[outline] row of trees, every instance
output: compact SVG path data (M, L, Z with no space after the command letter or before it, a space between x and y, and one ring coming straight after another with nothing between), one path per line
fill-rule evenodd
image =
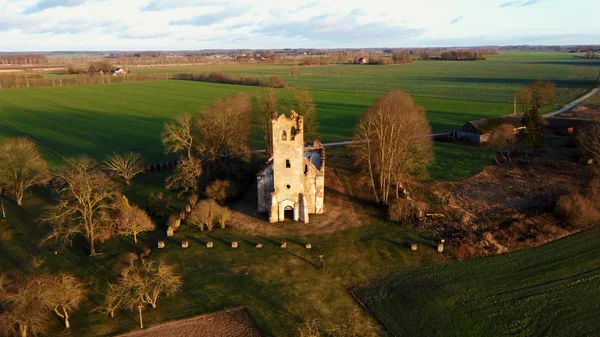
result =
M256 97L256 104L252 104L250 97L244 93L236 93L222 98L207 107L202 109L195 115L184 115L166 123L162 135L162 140L167 153L174 153L182 156L181 164L177 166L173 175L167 178L167 188L181 190L185 192L198 191L200 184L200 179L205 173L209 180L216 179L223 174L227 177L234 176L241 162L249 161L250 155L250 143L253 115L257 114L260 118L265 146L268 154L272 155L272 126L271 121L277 113L277 109L281 106L277 97L277 92L273 89L268 89ZM317 136L316 105L307 90L292 89L295 100L293 107L304 119L305 128L304 133L307 140Z
M277 75L270 76L267 81L256 77L235 77L225 74L217 72L211 72L209 73L202 73L198 74L184 73L178 74L173 78L180 80L185 80L216 83L233 84L253 86L259 86L277 88L287 88L287 84Z
M70 328L70 315L78 309L87 296L87 291L83 282L72 275L67 273L51 274L39 272L26 276L19 272L1 274L0 279L0 303L4 312L0 315L0 333L7 336L24 337L30 335L43 335L47 333L54 314L62 320L66 328ZM135 255L127 254L126 268L116 282L108 284L108 289L104 302L93 311L101 311L114 319L116 310L123 309L138 310L140 327L143 328L143 319L142 314L145 307L149 306L156 308L159 297L168 297L180 291L182 286L182 280L174 268L163 260L139 259Z
M2 274L0 278L0 302L4 311L0 316L0 331L5 335L25 337L30 333L34 335L41 335L46 333L52 320L51 313L55 314L63 320L66 328L70 328L69 314L78 308L85 298L86 294L85 288L82 282L70 274L60 273L56 275L42 273L29 276L24 276L18 273Z
M48 57L46 55L36 54L18 54L14 55L6 54L0 54L0 65L45 65L49 63Z
M165 80L172 79L172 74L145 74L141 73L131 74L124 74L120 76L112 76L109 71L109 74L96 73L89 75L86 73L80 73L76 76L70 76L46 78L42 75L38 74L31 74L17 73L0 75L0 89L26 88L35 87L53 87L77 85L100 84L134 82Z
M477 51L463 50L453 50L451 51L445 51L440 54L439 59L444 60L485 60L483 53Z

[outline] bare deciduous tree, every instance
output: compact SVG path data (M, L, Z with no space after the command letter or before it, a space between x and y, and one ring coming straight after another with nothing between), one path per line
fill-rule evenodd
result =
M124 155L120 154L114 154L108 157L104 163L104 167L118 176L124 178L128 187L131 183L131 180L137 175L144 172L143 163L141 155L133 152L128 152L130 153Z
M198 135L196 146L200 153L213 162L222 157L225 158L238 157L245 160L249 159L250 153L250 136L252 124L252 105L250 99L245 93L240 92L229 96L224 97L199 112L196 122L196 131Z
M510 156L516 142L516 136L514 131L514 127L510 124L503 124L492 130L488 143L494 152L494 158L498 165L500 163L497 157L497 152L501 155L504 160L510 161Z
M140 319L140 327L143 328L143 319L142 314L144 306L149 305L156 309L158 298L161 296L170 296L181 290L182 282L181 278L175 271L174 267L169 265L163 260L157 262L150 260L142 260L134 263L117 285L111 285L107 296L107 300L102 310L107 311L113 318L115 309L123 307L138 311Z
M0 143L0 187L6 188L10 192L14 194L17 204L21 207L24 194L27 189L39 183L43 183L49 179L49 174L46 161L44 160L36 146L31 140L23 137L11 138Z
M518 101L523 111L523 115L521 123L525 127L523 139L528 148L528 152L534 149L542 147L544 142L544 130L545 122L540 110L544 107L554 102L556 98L556 90L553 83L541 80L538 80L532 84L523 86L516 95Z
M185 115L179 117L172 121L165 123L165 129L162 134L162 141L165 147L167 153L177 153L181 151L186 151L188 160L192 160L192 152L194 144L193 117L189 115Z
M596 161L600 160L600 122L589 122L586 126L582 128L578 134L578 142L583 153L592 157Z
M200 230L204 230L205 226L210 231L212 230L220 207L213 199L205 199L207 200L202 200L193 207L191 212L187 218L187 222L192 225L197 226Z
M36 335L40 335L46 333L48 329L50 318L49 312L40 299L40 285L34 277L23 279L19 277L9 277L3 274L1 278L0 297L0 301L2 301L4 311L0 316L0 330L3 334L18 337L27 337L29 333Z
M312 97L308 90L302 89L292 89L296 101L297 107L296 112L303 117L304 131L304 139L308 141L312 141L318 139L318 121L316 113L316 106Z
M406 184L416 177L427 175L427 167L434 159L432 146L431 129L423 108L414 104L410 95L397 89L392 89L377 99L374 105L367 110L358 123L355 130L354 141L355 158L357 163L362 169L378 203L388 204L393 188L397 197Z
M279 104L277 97L277 90L270 88L264 92L257 96L257 106L256 104L257 114L260 119L263 131L263 138L266 151L267 155L271 156L273 152L272 146L273 142L272 135L272 122L273 118L277 115L276 111Z
M123 200L118 207L118 214L116 218L116 226L117 234L126 236L133 235L134 241L137 244L137 235L143 232L156 230L156 226L146 212L134 205L129 205L129 203L125 196L121 196Z
M83 283L75 277L71 275L63 273L56 275L48 275L40 279L39 278L40 287L42 290L40 296L42 301L48 308L56 313L59 317L63 319L66 328L70 328L69 313L78 308L85 298L85 289Z
M216 205L217 206L215 212L215 218L219 224L219 225L223 230L226 226L226 224L228 220L229 220L231 216L231 212L228 208L224 206Z
M209 198L213 199L219 203L224 204L227 199L229 195L230 182L227 180L215 179L206 189L206 194Z
M202 160L192 157L189 159L182 159L181 163L177 166L172 175L167 178L166 183L166 187L169 189L181 189L185 192L190 191L194 191L198 189L199 181L203 171L202 166Z
M84 235L90 244L90 256L96 255L95 242L107 236L107 232L112 231L112 220L109 215L113 199L117 191L117 185L96 168L95 162L86 157L69 160L66 167L59 171L58 176L66 184L58 190L60 198L59 203L54 208L51 214L45 220L53 225L53 230L47 239L54 239L69 242L75 235Z

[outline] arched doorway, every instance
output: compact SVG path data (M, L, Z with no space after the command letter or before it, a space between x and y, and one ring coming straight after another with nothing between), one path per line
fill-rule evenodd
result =
M289 206L286 206L284 209L284 220L287 221L293 221L294 219L294 211L293 207Z

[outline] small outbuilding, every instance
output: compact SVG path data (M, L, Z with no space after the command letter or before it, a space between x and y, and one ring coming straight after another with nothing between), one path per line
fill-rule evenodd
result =
M514 126L516 132L522 128L521 123L522 114L516 114L493 118L474 120L466 123L454 131L456 139L472 141L478 143L484 143L488 141L493 129L503 124L510 124Z

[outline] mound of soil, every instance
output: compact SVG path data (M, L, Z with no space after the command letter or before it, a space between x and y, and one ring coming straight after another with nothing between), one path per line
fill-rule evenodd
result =
M204 315L166 323L146 329L136 331L118 336L121 337L221 337L260 337L260 334L255 327L251 318L245 309L241 308Z
M446 212L452 215L452 220L441 220L428 225L435 225L441 236L448 239L459 247L458 257L467 257L471 255L484 255L501 253L515 249L525 248L541 244L568 235L575 230L562 225L553 215L556 202L561 195L580 190L588 184L591 177L590 172L586 166L567 161L535 157L533 158L517 158L508 164L488 166L480 173L461 181L436 183L431 186L433 193L447 200Z
M309 225L298 222L284 222L270 225L266 214L257 213L257 196L256 185L251 186L243 199L232 206L233 213L230 222L231 227L253 235L281 236L296 235L306 235L322 233L328 233L349 228L358 227L363 225L359 218L355 209L356 206L347 192L335 169L327 167L325 175L325 213L320 215L309 214Z
M561 114L560 117L583 119L600 120L600 106L595 106L581 105Z

